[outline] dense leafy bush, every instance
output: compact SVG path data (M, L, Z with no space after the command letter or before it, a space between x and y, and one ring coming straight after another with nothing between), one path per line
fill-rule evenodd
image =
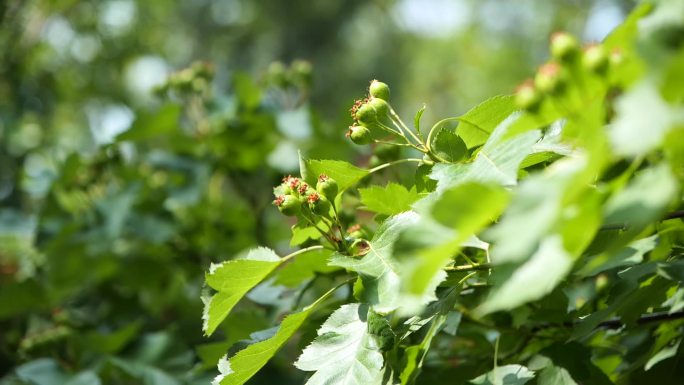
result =
M368 96L351 106L353 122L347 134L354 143L374 146L370 168L360 168L342 160L318 160L300 157L300 177L287 176L275 189L275 205L292 220L292 253L281 257L269 248L256 248L239 258L212 265L206 276L204 331L209 336L220 330L230 337L240 328L234 324L245 317L242 298L275 305L288 313L275 327L255 333L234 345L218 365L217 384L245 384L282 348L288 349L291 362L308 376L307 384L473 383L478 384L608 384L679 383L683 377L680 344L684 314L684 265L681 260L684 231L681 188L684 177L684 15L680 1L662 1L656 6L642 5L601 44L582 48L568 33L552 36L550 60L515 95L490 98L460 117L443 119L426 130L418 110L411 129L392 108L389 90L384 83L371 82Z

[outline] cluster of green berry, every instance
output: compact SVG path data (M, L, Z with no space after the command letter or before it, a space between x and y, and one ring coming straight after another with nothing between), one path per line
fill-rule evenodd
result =
M622 52L616 51L609 54L604 46L600 44L591 44L582 48L575 37L565 32L556 32L551 37L550 46L551 60L539 67L534 80L528 79L517 88L516 101L518 107L533 113L538 111L546 96L557 96L563 94L572 77L582 77L586 75L600 77L605 79L611 69L621 64L622 60Z
M286 176L280 185L274 188L275 199L273 203L281 213L287 216L296 217L298 221L317 230L328 242L329 246L333 249L354 256L362 255L368 251L368 244L361 226L357 224L350 226L345 230L345 224L349 225L349 218L342 218L335 205L335 200L339 191L336 181L325 174L320 174L314 189L298 177Z
M308 214L313 214L318 216L329 217L331 205L329 200L334 200L338 191L338 187L335 181L324 174L321 174L315 189L310 186L299 178L290 176L283 178L282 184L275 189L276 198L273 202L278 208L281 213L288 216L295 216L301 213Z
M312 66L310 62L305 60L298 59L291 62L288 68L282 61L275 61L270 64L265 75L265 81L269 84L281 88L286 88L290 87L299 88L306 88L310 87L312 78Z
M165 83L155 88L155 93L161 97L171 92L181 95L198 94L202 94L209 90L209 85L215 74L215 69L212 63L205 62L195 62L190 66L174 73L170 75Z
M369 96L361 100L356 100L350 111L354 122L349 128L347 135L355 144L364 145L371 143L375 137L379 135L379 130L383 130L389 133L394 133L392 129L387 125L391 120L389 113L390 107L388 103L390 94L388 85L374 79L369 86Z

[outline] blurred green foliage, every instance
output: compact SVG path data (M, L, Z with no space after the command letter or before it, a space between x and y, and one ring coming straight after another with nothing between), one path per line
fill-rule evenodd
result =
M313 158L355 158L364 164L371 154L348 146L344 139L351 103L372 77L392 82L396 109L412 111L429 102L424 119L431 123L438 116L460 114L489 95L508 93L545 58L548 36L554 29L566 29L599 40L632 6L618 1L521 2L441 0L424 7L419 1L264 1L8 0L0 4L0 374L8 384L47 384L206 383L215 371L205 371L231 344L273 324L282 307L275 291L239 309L240 320L224 327L227 332L211 341L201 337L201 293L204 274L210 263L225 260L255 245L268 245L280 250L289 249L289 229L269 204L273 187L282 175L298 170L297 147ZM254 382L300 380L288 360L275 360ZM184 84L182 70L198 60L212 64L212 77ZM154 88L168 81L169 90ZM314 67L306 76L306 62Z

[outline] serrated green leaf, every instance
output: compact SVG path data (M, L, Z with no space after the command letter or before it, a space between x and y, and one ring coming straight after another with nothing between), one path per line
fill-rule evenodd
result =
M316 301L299 312L291 314L284 318L277 330L271 337L252 344L237 353L229 359L224 356L218 363L219 374L212 383L214 385L242 385L258 372L297 331L315 309L319 305L333 293L339 286L328 291Z
M669 358L674 357L677 353L679 346L681 342L681 339L677 339L672 341L666 346L660 350L649 359L644 368L647 372L649 370L658 363Z
M228 261L210 267L210 271L205 278L208 285L217 291L213 296L203 299L205 303L203 318L203 329L206 335L211 335L243 296L271 273L280 263L280 259L272 250L261 247L250 251L246 258Z
M377 230L373 238L369 243L369 252L360 258L355 258L336 253L331 257L330 264L348 269L359 273L365 288L363 301L372 305L374 310L381 313L386 313L396 309L399 305L398 301L401 281L399 273L400 269L399 262L394 258L393 253L394 244L402 230L417 222L418 216L412 212L406 212L387 219Z
M432 128L439 130L431 144L431 148L438 157L449 162L456 162L465 158L468 152L465 142L458 136L454 128L450 127L446 123L441 127Z
M365 385L382 384L383 374L383 357L375 337L369 334L367 320L369 310L368 306L360 304L347 304L334 311L317 332L318 336L310 345L306 347L294 365L301 370L316 372L307 380L306 385Z
M402 185L395 183L389 183L384 187L374 185L368 188L363 188L359 189L362 204L369 210L379 214L390 215L395 215L410 210L413 203L418 200L420 196L415 187L408 189Z
M317 179L321 174L325 174L336 181L340 193L359 182L363 178L368 175L368 171L357 167L345 161L333 160L312 160L304 158L300 155L300 169L301 177L310 185L315 186Z
M534 378L534 373L525 367L520 365L506 365L504 366L496 367L491 371L469 382L472 384L479 385L523 385Z
M537 383L540 385L578 385L571 376L569 372L564 368L552 365L550 365L538 372Z
M462 164L438 164L433 167L431 178L438 181L437 191L442 191L457 184L469 181L475 181L485 183L496 183L506 186L514 186L517 182L518 169L521 163L532 151L532 147L541 136L540 131L536 130L528 131L508 139L503 139L510 125L520 116L517 114L513 114L498 125L482 148L478 151L473 162Z
M488 99L470 110L458 118L460 122L457 128L456 132L469 149L485 143L497 126L516 110L513 96L507 95L502 95Z

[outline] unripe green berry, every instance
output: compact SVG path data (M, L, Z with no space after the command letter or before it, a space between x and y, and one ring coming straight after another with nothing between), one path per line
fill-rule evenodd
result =
M349 130L348 135L355 144L360 145L364 145L369 144L372 140L371 132L367 127L363 126L350 126Z
M356 120L360 123L369 125L377 121L376 111L369 103L365 103L359 107L355 114Z
M368 102L366 105L368 105L375 110L376 115L376 119L380 120L388 115L389 111L389 105L384 99L373 97Z
M324 174L321 174L318 179L317 185L316 186L316 190L323 196L329 200L334 200L337 195L338 191L338 187L337 182L333 179Z
M277 86L282 87L286 85L288 81L287 78L287 70L285 66L282 62L278 61L273 61L269 66L267 71L268 77L271 83Z
M377 80L373 80L370 84L369 89L369 93L371 97L382 99L389 102L390 95L390 91L388 85L384 83Z
M321 216L328 216L330 212L330 203L327 198L315 191L313 191L307 196L307 200L310 210L315 214Z
M575 37L565 32L557 32L552 34L550 48L552 57L553 57L559 60L566 60L570 59L576 55L579 51L579 43Z
M599 45L592 45L587 47L584 51L582 59L582 64L584 68L592 72L599 74L603 74L607 70L609 62L608 56L603 46Z
M278 208L281 213L288 216L293 216L299 213L301 209L301 204L300 200L296 197L292 195L280 195L273 202Z
M540 67L534 80L534 84L537 89L543 93L554 93L560 90L564 84L565 80L563 75L561 67L557 62L549 62Z
M305 60L296 60L292 62L290 67L294 78L301 83L306 86L310 85L311 81L312 73L312 66L310 62Z
M539 106L541 101L541 97L538 92L535 88L532 80L528 79L522 84L518 87L516 92L515 99L516 104L518 108L523 109L529 111L535 111Z

